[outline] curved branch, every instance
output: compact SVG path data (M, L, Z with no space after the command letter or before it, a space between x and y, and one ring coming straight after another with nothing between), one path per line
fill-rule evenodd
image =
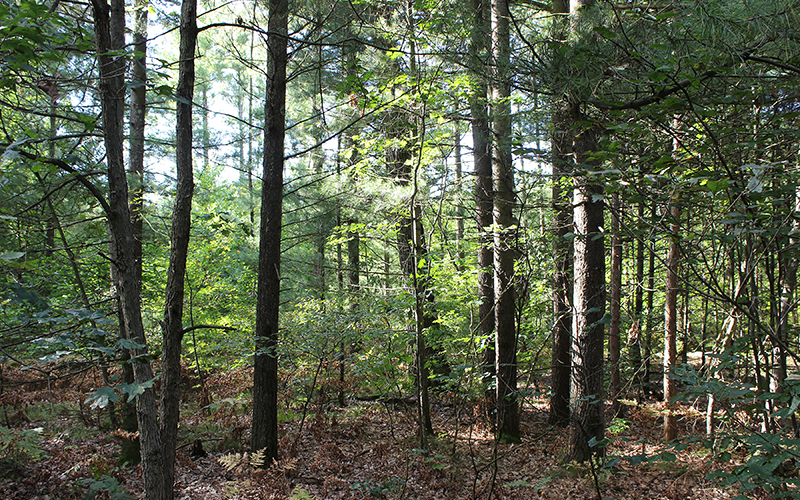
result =
M43 162L57 167L62 170L75 176L78 181L96 198L106 214L109 213L110 208L103 194L98 187L91 183L85 175L64 161L56 158L49 158L43 157L24 151L17 149L13 150L20 155L29 160ZM0 152L4 152L9 150L9 144L0 143Z

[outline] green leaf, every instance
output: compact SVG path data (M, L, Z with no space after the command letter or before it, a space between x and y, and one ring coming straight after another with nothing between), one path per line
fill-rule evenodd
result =
M9 253L0 254L0 259L7 261L16 260L24 256L26 252L7 252Z
M603 37L607 39L612 40L618 37L618 34L615 33L607 28L603 26L597 26L592 29Z
M151 388L158 377L154 377L154 378L146 382L140 384L135 382L130 384L120 384L118 387L121 392L128 395L128 401L132 401L135 397L145 392L145 390Z
M105 386L97 389L86 399L85 404L91 403L91 408L95 409L98 408L104 408L111 402L116 402L120 396L115 392L114 388Z

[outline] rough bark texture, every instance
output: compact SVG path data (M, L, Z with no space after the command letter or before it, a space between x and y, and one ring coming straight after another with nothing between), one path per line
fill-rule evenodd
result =
M572 313L571 305L572 287L571 275L573 260L572 239L567 237L572 231L572 212L570 190L566 184L571 168L569 156L572 149L572 139L570 118L567 100L562 96L562 100L557 102L551 121L551 152L553 176L552 180L553 232L553 250L554 268L552 281L553 291L553 342L551 364L551 379L552 395L550 401L549 424L567 427L570 415L570 381L571 359ZM563 15L569 13L569 6L562 1L554 1L553 6L555 14L562 14L562 18L553 19L553 39L562 40L566 35L566 19ZM560 60L559 51L554 48L552 55L553 65L558 64Z
M266 465L278 459L277 394L278 363L276 349L278 341L278 317L280 297L280 263L284 152L288 13L288 0L270 0L268 28L270 34L267 42L268 56L265 108L265 124L261 214L255 338L256 348L254 366L253 395L252 450L265 450Z
M679 243L678 238L680 214L676 199L670 202L670 214L672 221L670 228L671 236L668 249L665 306L665 328L663 366L663 384L664 400L668 406L668 410L664 418L664 436L667 441L677 438L678 431L677 426L677 418L672 409L670 399L677 395L675 382L671 375L671 371L675 367L677 360L676 338L677 334L677 308Z
M141 281L142 277L143 213L144 165L144 135L146 112L146 82L147 20L148 4L147 0L137 0L134 4L134 11L135 22L133 36L133 50L139 54L132 61L132 81L130 97L130 111L129 126L130 130L129 147L129 178L131 183L130 196L131 215L133 220L134 244L133 248L137 277ZM135 403L120 401L121 429L133 433L138 430ZM139 439L121 438L121 446L120 461L135 464L141 460L139 452ZM129 363L122 363L123 381L129 384L134 382L133 371ZM125 360L130 359L130 352L123 348L121 357ZM121 336L127 337L127 333L121 330Z
M493 215L495 228L494 241L495 342L496 357L497 437L500 442L520 441L519 410L517 397L516 322L514 288L514 235L511 228L515 225L513 210L515 200L511 143L511 126L510 87L508 76L510 52L509 24L510 16L507 0L493 0L492 5L492 39L493 61L492 98L495 150L493 157L493 170L494 206Z
M604 213L603 186L591 183L587 175L576 176L573 195L574 219L574 267L572 373L571 400L573 411L570 421L570 458L580 462L587 461L592 454L602 455L604 450L599 446L590 446L590 440L602 441L604 433L603 398L603 365L605 290L605 243L602 229ZM588 155L597 149L597 131L593 129L583 129L576 135L573 146L576 164L591 167ZM586 119L573 110L576 123Z
M495 352L492 334L494 330L494 291L493 258L490 230L493 220L492 212L493 204L491 145L487 106L487 89L485 73L488 64L485 59L488 47L489 15L489 4L487 0L471 0L473 23L470 45L470 59L473 72L470 103L475 185L476 218L479 242L478 253L478 333L489 340L485 347L483 358L483 384L488 388L495 377ZM494 406L494 392L486 390L490 406Z
M192 201L194 191L192 153L193 130L192 125L192 107L195 77L194 56L197 36L196 13L196 0L183 0L181 11L179 58L179 76L176 91L176 159L177 184L175 204L172 217L170 257L167 279L163 328L162 381L160 412L162 417L161 428L162 443L164 447L164 478L171 491L174 483L174 468L177 434L180 411L181 345L184 334L183 310L187 256L190 236Z
M134 252L134 235L128 198L127 176L123 159L122 124L125 91L124 78L124 58L111 56L110 51L122 49L124 26L124 1L116 0L112 8L105 0L92 0L98 66L100 74L100 97L102 110L103 136L106 151L109 195L108 221L115 251L113 255L117 290L121 307L123 326L129 337L145 347L146 343L141 313L141 281L137 278ZM155 390L150 387L137 397L137 416L140 434L142 462L142 473L145 495L148 500L170 499L172 490L165 487L162 449L159 428ZM146 386L154 378L145 348L131 350L135 382Z

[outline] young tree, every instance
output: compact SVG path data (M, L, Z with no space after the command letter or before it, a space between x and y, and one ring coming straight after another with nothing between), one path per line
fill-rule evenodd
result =
M663 370L663 384L664 400L668 405L669 410L664 419L664 436L667 441L677 438L677 418L672 408L670 400L677 395L676 384L671 372L677 363L677 350L676 346L677 328L678 263L680 250L679 246L680 212L677 198L673 197L670 201L669 211L671 219L670 229L671 231L667 261L666 293L665 300L665 324Z
M611 396L614 415L618 415L620 410L620 404L619 400L620 392L620 327L622 279L623 249L620 227L620 221L622 214L622 205L619 192L615 191L612 195L611 218L611 269L610 284L611 290L609 336L608 347L609 369L611 377Z

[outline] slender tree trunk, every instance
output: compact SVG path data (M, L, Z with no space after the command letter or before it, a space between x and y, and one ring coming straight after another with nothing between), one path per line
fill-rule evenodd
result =
M665 440L670 441L676 439L678 434L677 419L670 399L677 395L676 385L671 373L677 362L676 338L677 334L677 315L678 273L679 248L680 212L677 199L673 198L670 202L670 215L672 220L670 228L670 239L667 260L667 270L665 308L665 325L663 371L663 384L664 400L667 405L668 410L664 418L664 432Z
M612 196L611 233L612 237L611 260L611 291L609 337L608 347L609 353L609 369L611 377L611 396L614 416L619 415L620 371L619 365L620 357L620 324L621 302L623 249L620 231L620 222L622 207L619 192L614 192Z
M280 301L280 262L284 153L288 14L288 0L269 0L269 11L267 48L269 55L267 68L265 111L264 147L259 255L255 340L256 348L254 366L253 395L252 450L264 450L266 465L279 458L277 421L278 341L278 317Z
M649 255L647 285L647 314L645 319L644 338L644 372L645 394L649 396L652 392L651 387L651 368L652 352L651 348L652 342L653 320L654 297L655 289L655 252L651 251ZM655 206L651 206L651 221L655 220Z
M427 449L427 436L433 434L433 429L429 402L427 350L425 337L427 332L433 325L432 317L425 311L426 294L429 293L426 284L428 275L427 268L425 275L420 276L420 259L424 257L425 251L421 221L422 210L415 197L412 197L412 238L413 252L411 258L413 265L411 276L415 292L414 297L415 302L414 315L416 332L416 362L417 384L418 417L420 424L420 445L422 449Z
M573 293L571 275L573 260L572 239L567 236L572 232L572 212L570 191L566 184L570 169L569 158L572 148L572 136L566 97L562 96L560 101L555 104L556 109L552 115L551 149L553 176L552 182L553 228L554 235L553 244L554 271L552 280L553 292L553 341L551 370L552 382L552 394L550 402L549 424L565 427L569 424L572 318L571 299ZM562 1L556 0L553 5L555 14L561 16L553 20L553 40L563 40L566 36L569 5ZM559 51L554 48L552 56L555 62L559 57Z
M507 0L492 0L492 49L494 58L492 86L493 132L495 140L492 175L494 192L494 257L495 327L497 422L496 436L500 442L518 442L520 438L519 405L517 398L516 326L516 308L514 292L514 236L512 228L515 224L513 213L515 198L511 143L511 115L509 70L510 58L510 35L509 28L510 14Z
M129 178L132 184L130 205L133 221L134 243L133 251L138 279L142 281L143 257L143 225L144 159L146 107L146 89L147 75L146 64L148 12L149 0L137 0L134 4L134 15L133 50L138 54L132 61L132 79L130 103ZM120 461L135 464L141 460L139 452L139 438L131 439L123 437L121 446ZM135 405L125 401L120 401L122 420L121 424L122 430L133 433L138 430ZM130 385L134 380L133 371L129 362L122 363L123 381ZM122 358L127 361L130 357L129 349L122 349ZM127 333L121 330L121 337L127 337Z
M210 142L211 138L209 124L209 103L208 99L209 81L202 81L200 85L201 100L202 106L201 110L202 128L202 153L203 163L202 172L207 172L210 162L210 152L211 146Z
M162 382L160 411L162 417L161 428L166 484L171 493L174 482L174 467L180 409L181 348L184 334L183 311L186 270L191 222L192 199L194 190L192 152L193 136L192 115L195 75L194 57L197 37L196 10L196 0L183 0L181 11L178 84L176 88L176 162L177 180L176 197L172 220L170 256L167 278L162 348Z
M461 194L463 191L462 158L461 135L462 137L461 125L457 120L454 124L454 156L456 184L457 199L456 240L456 270L460 272L464 271L464 264L465 254L463 246L464 234L464 208Z
M414 321L413 328L409 329L414 333L416 350L414 367L419 406L420 427L423 434L433 434L429 405L427 402L429 366L435 363L433 350L426 344L425 335L435 325L435 318L431 312L435 296L427 287L427 271L421 274L418 265L420 258L427 254L421 217L421 208L416 199L416 176L413 177L414 192L407 212L399 217L397 233L397 246L401 270L410 282L414 298L414 306L411 312ZM413 160L409 148L392 148L389 154L390 171L401 185L408 185L412 178L408 162ZM391 129L388 135L395 138L403 137L404 129ZM427 439L424 435L420 439Z
M786 246L780 250L778 255L780 270L780 287L781 291L779 303L779 311L777 335L779 342L774 348L776 361L775 374L775 387L772 392L782 391L787 374L787 347L789 343L789 316L793 306L793 300L796 294L798 262L797 251L790 250L797 247L799 240L796 235L800 233L800 221L797 217L800 212L800 191L795 187L794 200L790 198L795 218L790 232L793 236L786 241Z
M640 229L640 233L637 239L636 246L636 286L634 298L634 318L628 340L629 349L628 353L630 365L634 371L634 382L639 397L644 394L644 369L642 365L642 335L644 300L644 265L645 235ZM644 219L644 204L639 202L637 216L641 229Z
M470 100L475 188L476 219L478 234L478 321L477 332L483 338L487 339L483 352L483 373L482 377L490 413L493 412L495 395L489 388L495 376L495 352L493 339L494 325L494 289L493 256L490 231L493 221L492 213L494 192L492 184L491 133L489 128L486 78L489 23L489 0L471 0L473 23L470 42L470 63L472 67Z
M143 477L145 497L149 500L171 499L172 490L165 487L163 456L158 420L158 412L155 391L152 387L153 373L147 357L146 340L141 312L141 281L137 277L134 251L134 234L128 198L128 188L126 171L123 159L123 110L125 89L124 80L124 58L111 56L113 51L122 50L124 45L124 1L115 0L111 7L105 0L92 0L96 49L100 79L100 97L102 110L103 132L107 163L109 198L108 220L114 249L113 261L124 329L131 339L144 347L131 349L135 382L144 387L143 393L137 396L137 415L140 435Z

